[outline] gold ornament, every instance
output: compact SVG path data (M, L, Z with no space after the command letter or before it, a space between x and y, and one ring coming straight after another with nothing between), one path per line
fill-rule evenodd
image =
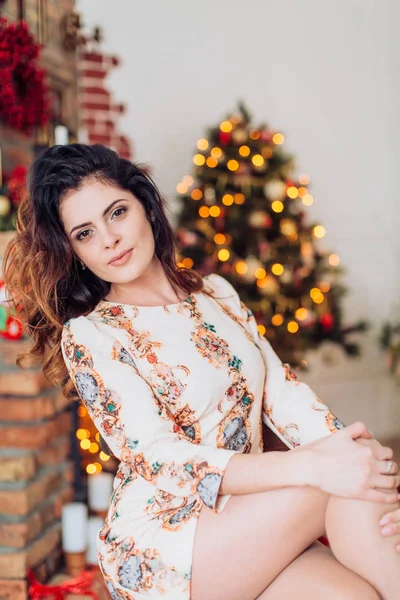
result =
M4 196L5 195L0 195L0 217L4 217L8 215L10 213L11 209L11 203L8 197Z

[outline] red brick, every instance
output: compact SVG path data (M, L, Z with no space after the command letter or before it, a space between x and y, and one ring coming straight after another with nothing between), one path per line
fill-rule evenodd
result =
M38 396L31 397L23 396L9 396L0 395L0 413L2 416L2 422L14 421L32 421L52 417L57 413L64 409L68 406L69 402L61 392L55 388L51 388Z
M32 511L50 495L63 487L66 481L68 484L72 477L72 467L70 463L66 463L50 468L38 474L36 478L23 487L15 489L5 488L3 483L0 489L0 512L4 515L27 515Z
M35 509L34 513L24 516L19 522L4 522L4 516L0 526L0 546L12 548L23 548L35 538L39 536L42 531L53 522L59 520L61 516L61 508L64 503L72 501L73 497L73 490L69 485L65 485L63 488L56 492Z
M80 60L84 60L97 63L102 63L103 61L103 56L102 54L94 53L83 52L80 56Z
M84 94L94 94L103 95L108 97L110 96L110 92L101 87L91 86L85 86L80 88L80 92Z
M28 584L26 580L14 580L0 579L0 600L27 600L28 596Z
M34 449L41 448L53 441L53 439L69 431L71 426L71 413L64 412L52 419L45 421L37 421L22 425L12 424L0 424L0 448L25 448Z
M81 103L81 107L82 109L93 110L102 110L109 111L110 109L110 103L103 103L87 102L83 102Z
M40 537L33 541L24 549L17 552L4 552L0 553L0 578L21 579L25 577L28 569L37 565L42 562L45 557L50 555L60 546L61 540L61 526L58 522L42 533Z
M85 69L87 68L80 70L80 74L81 78L83 77L99 79L104 79L108 73L108 71L104 69Z

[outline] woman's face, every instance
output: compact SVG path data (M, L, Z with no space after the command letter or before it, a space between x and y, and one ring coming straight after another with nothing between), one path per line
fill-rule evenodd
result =
M73 250L80 260L98 277L110 283L128 283L142 275L153 259L155 250L154 238L151 226L142 204L131 192L112 185L90 179L81 189L68 193L60 204L60 216Z

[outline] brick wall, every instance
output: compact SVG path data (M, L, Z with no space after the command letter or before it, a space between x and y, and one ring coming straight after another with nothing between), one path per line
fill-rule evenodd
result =
M87 143L100 143L115 149L123 158L132 159L130 141L118 131L118 122L125 109L124 105L114 101L111 94L106 85L106 79L110 70L118 66L119 62L116 57L102 54L96 51L83 51L80 56L79 65L79 104L80 124L86 139Z

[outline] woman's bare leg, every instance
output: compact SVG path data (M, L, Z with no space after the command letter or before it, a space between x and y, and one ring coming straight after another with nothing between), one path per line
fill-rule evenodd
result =
M400 541L400 535L387 537L381 535L379 522L384 513L397 509L399 502L392 506L354 500L350 500L332 496L329 500L326 513L326 523L327 533L332 550L336 557L341 563L367 580L378 590L384 600L398 600L400 596L400 555L395 551L395 547Z
M310 487L294 487L254 494L232 496L221 514L217 514L205 509L200 514L194 545L192 579L192 600L254 600L300 555L325 531L325 514L329 498L327 494ZM373 595L373 590L363 580L353 573L352 579L354 590L358 590L360 585L369 590ZM344 591L340 596L342 583L338 580L335 589L338 598L354 598L355 594L346 596ZM320 575L316 569L313 576L318 579L326 577L324 573ZM349 581L344 581L343 586L349 588ZM342 572L348 572L342 566Z
M316 541L289 565L283 571L267 588L259 597L258 600L281 600L294 597L298 600L345 600L379 600L380 597L370 584L337 561L330 550Z

